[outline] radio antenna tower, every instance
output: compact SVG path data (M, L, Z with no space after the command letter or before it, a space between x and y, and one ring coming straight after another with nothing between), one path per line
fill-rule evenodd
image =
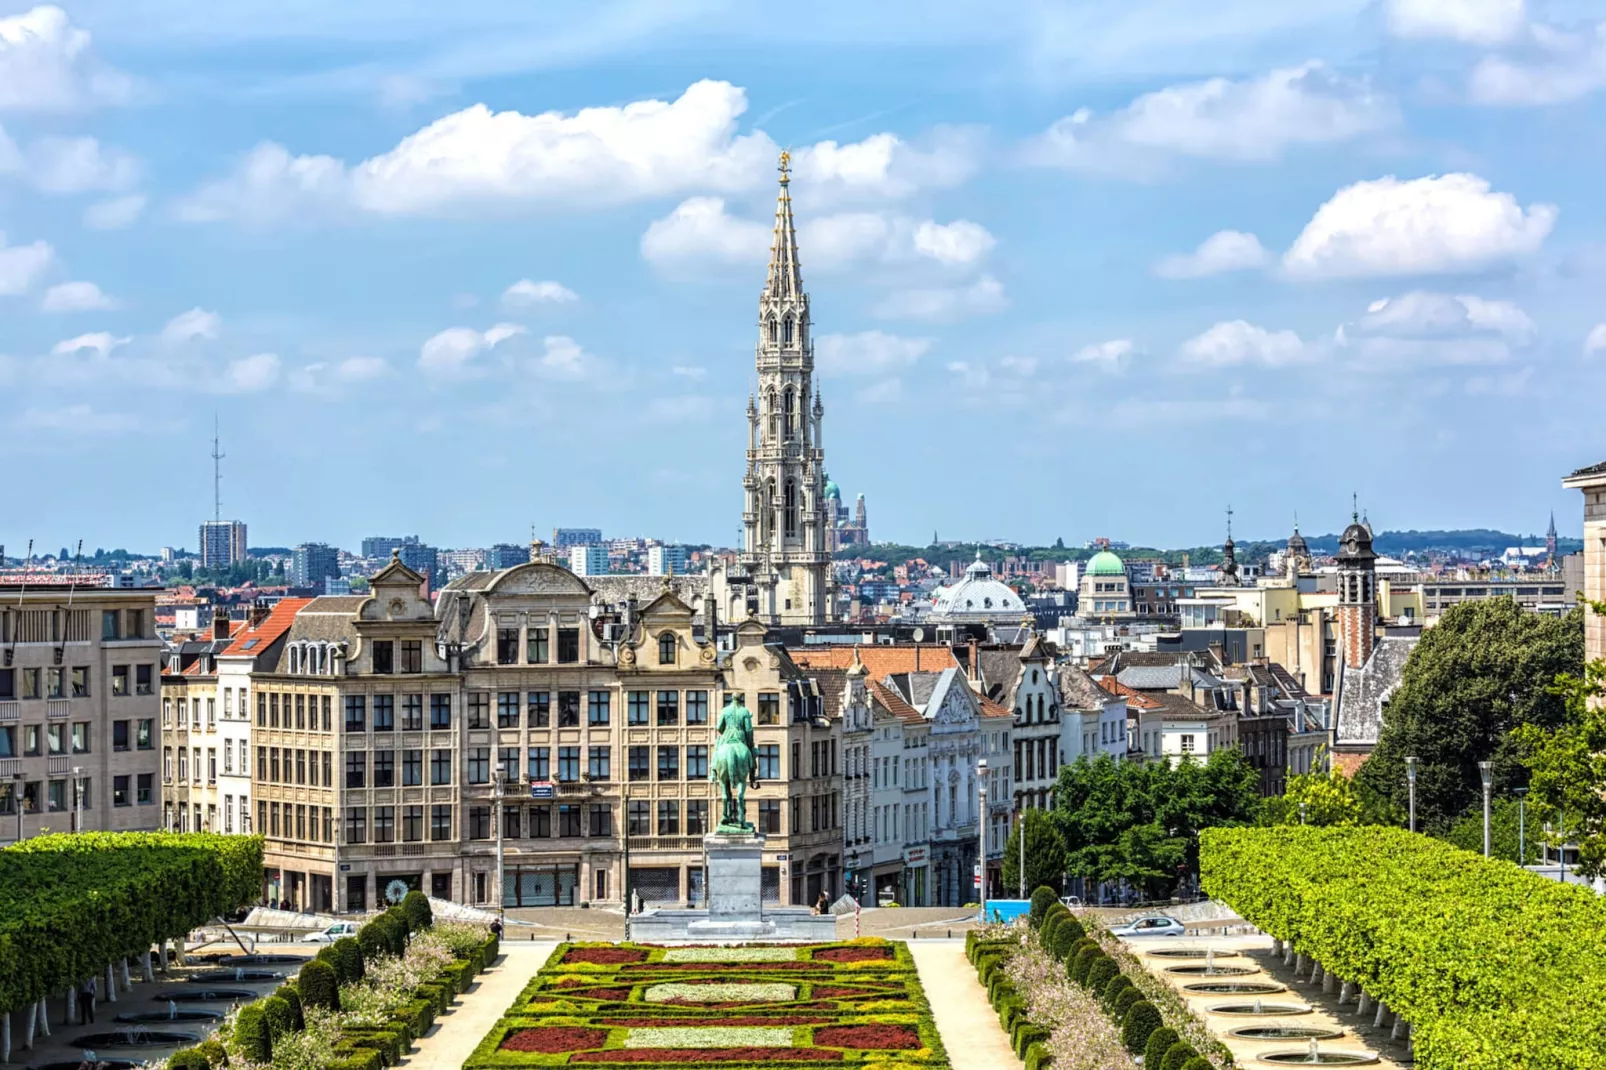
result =
M221 484L220 463L225 455L220 452L219 424L216 413L214 419L214 437L213 450L211 456L214 462L214 522L221 522Z

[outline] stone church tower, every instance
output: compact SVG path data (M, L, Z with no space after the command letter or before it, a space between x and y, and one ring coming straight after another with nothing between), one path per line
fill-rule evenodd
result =
M1342 665L1349 668L1361 668L1369 659L1376 641L1376 626L1377 616L1373 538L1369 527L1356 516L1342 534L1336 559L1339 589L1337 613Z
M824 623L831 615L829 528L834 519L827 514L822 433L823 407L813 385L813 352L808 294L803 290L789 187L789 154L781 153L780 184L768 274L759 302L759 336L756 351L758 393L748 401L749 443L744 480L744 546L740 564L758 600L758 618L770 624L815 625Z

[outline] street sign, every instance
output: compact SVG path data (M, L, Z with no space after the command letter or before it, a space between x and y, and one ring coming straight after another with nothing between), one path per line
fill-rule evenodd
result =
M339 868L339 872L349 872L352 867L350 863L340 863Z
M530 798L540 800L551 800L556 796L553 782L536 782L532 781L530 785Z

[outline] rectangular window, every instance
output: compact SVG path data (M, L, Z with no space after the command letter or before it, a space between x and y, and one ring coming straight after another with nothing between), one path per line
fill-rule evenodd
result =
M758 696L757 725L778 725L780 721L780 695L776 692L760 692Z
M451 702L452 696L448 694L430 694L430 730L442 730L451 728Z
M469 693L467 697L467 728L472 729L487 729L491 727L490 714L491 693L484 691L475 691Z
M24 668L22 672L21 699L36 699L40 697L40 670L36 668Z
M691 836L700 836L709 832L708 819L708 813L709 805L708 800L688 800L686 804L686 835Z
M613 836L612 819L612 809L610 805L603 803L594 803L589 805L588 814L589 819L588 824L590 837L609 837Z
M503 746L498 749L498 764L505 784L515 787L520 778L519 763L519 748L515 746Z
M225 774L233 774L234 770L234 760L233 739L224 738L224 770Z
M298 693L295 697L295 726L297 730L304 730L306 726L305 717L305 695ZM197 707L197 716L199 712Z
M217 753L215 748L207 748L208 775L207 779L209 783L216 783L217 777Z
M657 694L657 702L656 713L658 726L671 726L679 724L679 695L678 691L660 690Z
M580 748L576 746L563 746L558 748L558 758L557 779L561 782L574 782L580 780Z
M50 724L45 727L48 743L48 753L53 756L67 753L67 739L66 734L67 726L60 724Z
M395 727L394 706L395 696L390 694L375 694L373 698L373 714L372 727L375 732L393 732Z
M117 697L129 695L129 665L114 665L112 669L112 696Z
M578 804L560 804L558 808L559 818L559 825L558 836L563 837L578 837L583 835L582 818L582 807Z
M550 838L552 834L552 819L551 808L547 806L537 806L530 809L529 816L529 837L534 838Z
M755 747L756 767L757 775L760 780L781 780L780 761L780 746L776 744L765 744Z
M401 708L402 718L401 730L407 732L417 732L423 730L423 694L408 694L402 696L402 704Z
M349 807L347 811L346 828L346 841L348 845L366 843L367 812L365 807Z
M469 808L468 817L468 838L472 840L483 840L490 839L492 835L491 822L491 807L477 805Z
M130 722L126 720L118 720L113 722L113 738L112 743L114 751L126 751L130 749L129 728ZM6 757L13 756L8 753Z
M530 747L527 752L527 778L533 782L545 782L550 781L550 750L546 747Z
M372 672L376 674L392 674L394 670L394 642L387 640L378 640L373 643L372 662Z
M633 782L650 780L650 748L646 746L629 746L628 751L628 779Z
M154 694L153 678L154 680L153 666L145 664L136 666L135 673L135 694L139 696L149 696Z
M391 750L374 751L373 760L373 779L375 788L386 788L395 786L395 765L396 753Z
M423 640L402 640L401 645L401 673L417 674L423 672L422 659Z
M578 727L580 723L580 691L559 691L558 696L558 728Z
M679 835L679 804L677 800L659 800L657 810L657 832L659 836Z
M650 692L644 691L629 691L627 699L627 724L634 726L639 725L644 726L650 724Z
M256 722L258 727L265 727L267 723L267 695L258 691L257 698ZM167 702L164 698L164 724L168 723L167 710Z
M350 732L366 732L366 697L362 695L347 695L345 699L345 731Z
M278 837L280 833L280 804L274 801L269 808L270 824L270 835L274 837Z
M419 805L409 805L403 807L403 817L402 838L404 842L420 842L423 838L423 807Z
M688 780L701 780L706 779L708 772L708 745L692 745L687 747L686 754L686 774Z
M517 628L498 628L496 638L497 663L503 665L509 665L516 664L518 659L519 634Z
M511 728L518 728L520 723L520 693L516 691L503 691L497 693L497 722L498 728L506 729Z
M579 661L579 630L572 628L558 628L558 651L557 662L562 663L574 663Z
M634 800L627 803L627 835L636 836L647 836L652 834L650 803L644 800Z
M71 672L71 698L83 698L89 696L89 667L72 667Z
M139 773L136 779L136 802L140 805L153 805L153 786L154 774L148 773Z
M431 785L450 785L452 781L452 752L448 749L433 749L431 753Z
M119 639L119 612L115 610L102 611L102 640L115 640Z
M0 700L11 700L16 699L16 670L11 668L0 668Z
M708 723L708 691L687 691L685 695L686 725L704 725Z
M349 789L366 787L366 752L353 752L346 755L346 770L345 787Z
M447 804L432 804L431 809L431 833L429 838L433 841L449 841L452 837L452 806Z
M530 728L550 728L550 701L551 697L549 692L531 692L527 693L527 723Z
M657 777L658 781L679 780L679 748L675 746L659 746L657 753Z
M403 750L402 759L402 786L421 786L423 782L423 751L418 749Z
M611 693L605 690L591 690L588 695L588 726L607 726L610 722L610 705Z
M333 786L332 771L332 752L325 750L322 754L323 783L325 787Z
M392 843L395 838L395 806L375 806L373 813L373 843Z
M503 806L503 837L507 839L517 839L522 838L522 830L521 809L516 806Z
M530 625L527 631L527 639L526 662L533 664L544 664L550 660L549 651L549 634L545 625Z
M468 749L466 764L468 783L477 785L490 783L490 749L486 747L477 747Z
M587 776L594 781L607 781L611 779L611 748L607 746L590 746L588 756Z
M113 777L113 789L112 802L114 807L125 807L130 806L132 802L130 793L131 777L127 775L121 775Z
M272 782L273 778L268 776L269 768L267 757L267 748L259 746L257 749L257 767L258 775Z

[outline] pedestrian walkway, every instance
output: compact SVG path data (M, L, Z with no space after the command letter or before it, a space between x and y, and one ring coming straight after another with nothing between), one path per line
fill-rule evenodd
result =
M963 940L919 940L908 944L916 965L919 978L931 1006L933 1016L953 1070L1020 1070L1021 1064L1014 1054L972 966L965 957Z
M457 1070L474 1048L511 1005L526 983L541 967L557 945L553 942L508 941L501 944L502 954L496 962L482 971L467 991L458 997L447 1014L438 1017L432 1029L416 1042L412 1051L398 1065L411 1070Z

